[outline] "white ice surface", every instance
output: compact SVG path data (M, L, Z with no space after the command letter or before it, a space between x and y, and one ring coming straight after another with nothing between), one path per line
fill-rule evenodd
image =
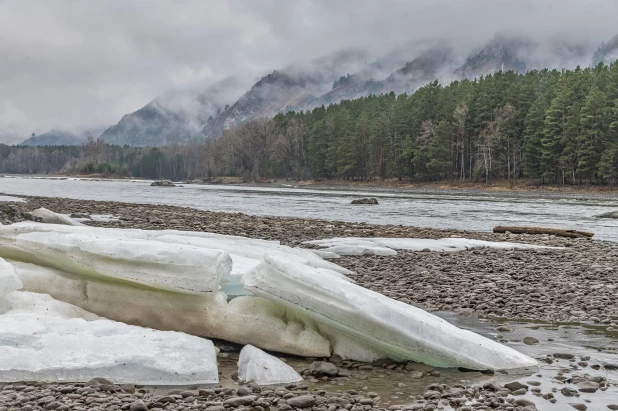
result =
M89 277L104 277L118 281L123 281L166 290L192 294L215 292L219 291L219 284L227 279L232 263L231 259L225 251L208 249L187 245L166 243L158 241L106 236L103 228L60 226L42 224L25 226L14 225L0 226L0 256L17 260L32 262L42 266L52 267L62 271ZM66 227L70 230L49 230L48 227ZM28 230L39 226L42 230Z
M76 307L54 300L46 295L17 291L0 298L0 381L21 381L28 380L84 382L96 377L105 377L117 383L158 384L170 385L203 384L214 384L218 382L218 373L215 348L211 341L176 332L164 332L101 319Z
M205 249L204 253L225 252L231 257L231 271L227 266L227 261L218 261L214 267L218 276L211 276L208 284L204 283L201 289L196 286L195 292L214 291L214 283L221 284L225 293L231 297L251 294L242 288L241 277L260 263L264 255L268 254L317 268L329 269L333 274L344 278L351 271L327 261L308 250L280 245L279 242L210 233L180 231L176 230L148 230L65 226L51 225L28 222L23 222L0 228L0 256L17 260L32 262L70 272L87 273L80 267L76 267L73 262L74 256L84 254L78 249L73 249L73 254L58 254L52 248L53 262L45 255L39 255L40 250L49 251L56 238L74 238L78 248L90 242L98 242L102 245L97 247L102 253L111 254L104 251L110 246L125 250L122 255L129 259L133 254L145 253L143 258L136 260L132 267L141 270L137 273L107 273L112 269L102 270L97 274L132 281L152 287L163 288L162 284L183 280L180 272L170 276L169 271L176 272L178 267L160 267L162 278L150 276L146 282L141 267L151 273L152 269L138 262L143 260L156 261L162 258L150 256L160 252L180 256L174 264L181 264L186 260L194 260L199 253L194 248ZM26 239L30 237L40 238L39 244L19 244L18 239ZM178 289L172 290L190 292L184 288L188 284L180 284ZM222 270L229 270L229 276L218 277ZM209 265L202 261L201 266L208 271ZM124 260L118 260L120 265L124 265ZM183 246L187 253L181 253Z
M13 266L6 262L4 259L0 258L0 298L4 295L8 293L22 288L22 283L15 273Z
M41 218L43 223L51 224L55 224L75 226L81 226L82 224L66 215L56 213L52 211L45 208L40 208L35 210L30 213L37 217Z
M303 378L291 367L279 359L251 345L246 345L240 352L238 364L238 380L246 383L253 382L261 386L293 383L303 381Z
M306 244L310 244L325 248L321 251L326 251L342 255L376 255L389 256L397 254L396 250L400 250L421 251L425 249L432 251L459 251L474 248L487 247L505 249L528 249L551 248L553 247L507 242L495 242L462 238L425 239L409 238L388 238L372 237L368 238L348 237L341 237L328 239L307 241Z
M344 357L369 360L382 357L404 360L411 360L439 367L461 367L480 370L514 369L536 366L537 361L512 349L467 330L463 330L423 310L391 299L383 295L304 266L266 255L263 263L244 277L245 286L254 293L310 316L319 324L324 324L332 328L320 330L338 342L334 346L334 352Z

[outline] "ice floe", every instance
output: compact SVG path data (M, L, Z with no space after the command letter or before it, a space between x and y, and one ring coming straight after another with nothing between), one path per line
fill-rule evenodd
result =
M421 251L427 249L431 251L460 251L468 249L484 247L504 249L528 249L551 248L551 247L518 243L506 242L497 242L460 238L425 239L411 238L385 238L373 237L369 238L349 237L307 241L304 243L323 247L322 251L330 252L340 255L372 255L391 256L397 254L396 250Z
M401 360L411 360L439 367L461 367L480 370L492 370L531 367L537 365L536 361L517 351L469 331L461 329L423 310L389 298L383 295L294 263L266 255L263 263L245 277L245 284L253 293L275 301L287 307L301 311L320 323L332 327L326 334L334 334L340 344L334 346L334 352L343 357L370 360L385 357ZM362 350L358 349L354 340L362 342ZM343 338L350 336L350 342Z
M238 362L238 377L239 381L246 383L252 382L262 386L293 383L303 381L303 378L291 367L279 359L251 345L247 345L241 350Z
M15 291L0 298L0 380L5 382L30 380L83 382L102 375L116 383L161 384L171 385L190 384L214 384L218 382L218 373L215 348L211 341L177 332L167 332L133 326L105 319L98 319L95 315L42 294Z
M464 367L472 369L512 369L535 365L536 361L507 347L468 331L464 331L424 311L362 288L345 276L349 271L323 259L311 251L283 246L276 242L215 234L169 230L154 231L43 224L27 222L0 227L0 257L8 258L25 290L49 294L55 298L106 318L129 324L248 344L268 350L310 357L327 357L334 353L350 359L366 361L387 357L399 360L412 360L442 367Z

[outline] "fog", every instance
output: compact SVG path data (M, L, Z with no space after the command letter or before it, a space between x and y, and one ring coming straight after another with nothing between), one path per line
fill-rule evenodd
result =
M419 44L433 38L448 39L463 60L472 50L479 49L498 32L515 33L540 44L531 50L539 56L565 54L564 59L588 58L600 43L616 34L617 1L611 0L593 0L584 2L573 0L545 1L459 0L338 0L250 0L222 1L216 0L140 1L0 0L0 140L6 141L55 128L71 129L116 124L124 114L135 111L157 97L174 95L183 89L198 94L228 77L238 78L229 91L217 90L217 101L233 103L259 76L290 66L302 67L303 63L346 50L355 50L363 56L355 64L361 68L381 57L387 70L418 55ZM167 105L174 101L193 109L192 102L182 99L165 99Z

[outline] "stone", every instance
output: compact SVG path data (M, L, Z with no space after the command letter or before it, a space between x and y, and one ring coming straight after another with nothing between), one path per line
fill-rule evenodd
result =
M568 405L575 409L580 411L584 411L587 410L587 406L585 404L579 403L569 403Z
M528 345L535 345L539 343L539 340L535 338L530 336L526 336L525 338L524 336L523 342Z
M522 389L528 390L528 386L517 381L513 382L511 382L504 385L504 387L510 390L510 391L514 391Z
M132 402L129 408L130 411L148 411L149 409L146 405L142 400L139 400Z
M256 395L250 395L246 396L229 398L223 401L223 405L225 406L227 405L231 407L235 407L251 405L256 399Z
M559 359L563 359L570 360L575 358L576 357L572 354L566 353L556 353L552 356L555 358Z
M130 393L129 394L135 393L136 387L135 389L135 385L131 384L124 384L121 386L121 390L126 393Z
M364 205L376 205L378 204L378 200L375 198L363 198L359 199L356 199L351 202L351 204L355 204L357 205L359 204Z
M87 382L85 385L96 389L100 389L101 391L114 392L116 391L114 384L110 381L104 378L100 377L95 377Z
M514 404L522 407L531 406L532 406L536 407L535 403L529 400L524 398L519 398L521 399L516 399L514 402Z
M599 386L599 384L595 382L589 381L583 381L581 382L576 384L578 391L585 393L594 393L598 390Z
M318 376L323 376L334 377L338 375L338 367L331 362L323 361L315 361L310 365L309 370L313 375Z
M175 183L174 185L170 180L162 180L160 181L155 181L150 184L151 186L166 187L176 187Z
M565 387L560 390L560 392L566 397L571 397L577 394L577 390L567 387Z
M312 407L315 403L315 397L311 395L303 395L297 397L291 398L286 401L287 405L288 405L295 408L307 408Z

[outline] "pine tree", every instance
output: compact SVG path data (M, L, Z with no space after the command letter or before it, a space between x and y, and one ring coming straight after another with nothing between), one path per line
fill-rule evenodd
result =
M606 145L606 128L607 124L606 105L606 95L595 84L588 94L581 110L580 122L581 128L578 138L578 166L581 173L591 181L594 179L597 174L601 154L604 150Z

